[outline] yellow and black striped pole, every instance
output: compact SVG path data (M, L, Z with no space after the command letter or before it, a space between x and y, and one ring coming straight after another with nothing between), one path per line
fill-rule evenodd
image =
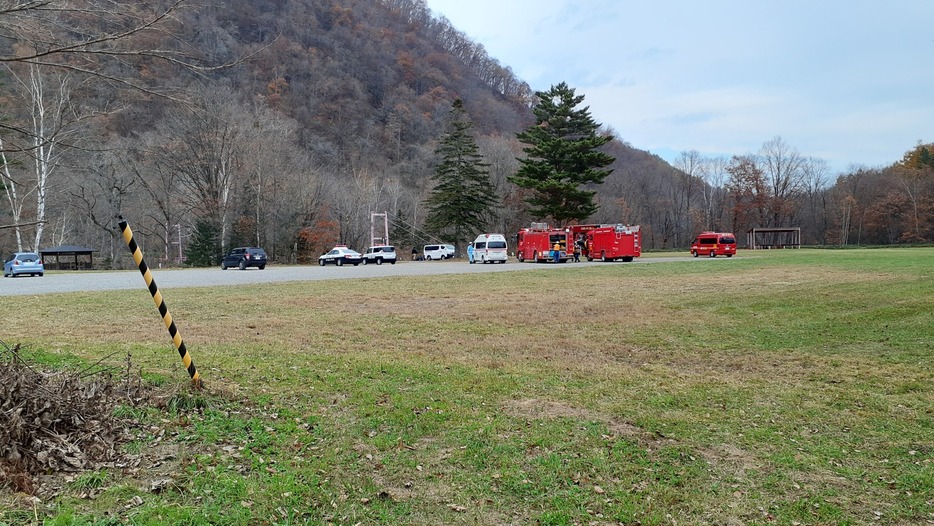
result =
M168 310L149 269L145 262L141 251L134 239L132 232L126 221L120 216L118 225L121 230L123 237L133 256L136 264L146 283L155 303L172 338L174 343L195 387L201 387L200 376L175 324Z

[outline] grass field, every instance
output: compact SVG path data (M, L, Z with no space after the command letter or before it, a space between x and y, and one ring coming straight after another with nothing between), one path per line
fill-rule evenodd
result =
M188 377L146 289L97 293L1 298L4 342L17 343L49 363L104 360L122 368L128 352L153 383L178 392L165 411L125 409L146 424L128 447L138 464L70 476L58 498L29 507L9 492L0 494L0 523L97 524L371 524L916 525L934 524L934 248L911 249L759 251L724 259L645 264L597 264L583 268L550 267L530 272L296 283L287 285L164 291L166 301L206 384L203 393L187 392Z

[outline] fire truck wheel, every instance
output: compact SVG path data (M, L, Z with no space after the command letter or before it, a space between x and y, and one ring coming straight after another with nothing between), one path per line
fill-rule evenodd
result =
M517 259L520 263L523 262L524 262L524 257L522 252L519 252L517 255Z
M711 251L709 255L710 258L714 258L716 255L715 251Z
M535 262L537 262L539 261L537 252L533 252L533 256L532 260Z
M694 256L695 258L699 255L697 251L695 250L696 251L692 251L693 258Z
M609 261L606 256L605 251L603 252L601 252L601 260L602 262L606 262Z

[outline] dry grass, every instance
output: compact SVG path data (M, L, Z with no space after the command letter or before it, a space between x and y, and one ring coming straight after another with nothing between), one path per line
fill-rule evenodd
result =
M934 520L920 511L931 492L931 448L921 438L932 420L931 329L915 327L932 309L932 259L929 251L767 254L763 257L641 265L596 265L592 268L417 279L356 280L220 289L164 291L168 305L209 388L299 414L297 418L325 419L337 434L329 439L356 453L353 466L340 455L324 455L320 469L345 487L335 493L340 508L364 515L378 501L410 523L574 523L588 518L577 506L603 509L589 521L664 524L668 515L682 523L895 524ZM7 321L7 341L21 341L49 352L95 359L101 354L129 352L151 372L184 381L178 358L145 290L18 300ZM523 479L534 486L553 477L568 501L565 508L549 498L550 489L527 495ZM475 499L467 512L451 510L466 492ZM356 489L377 488L361 509ZM557 454L570 469L546 467ZM25 315L56 321L30 326ZM499 464L512 458L522 476ZM476 466L466 450L488 458ZM574 488L601 486L597 496Z

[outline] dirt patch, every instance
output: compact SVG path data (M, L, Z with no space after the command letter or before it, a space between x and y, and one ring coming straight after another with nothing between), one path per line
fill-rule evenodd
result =
M601 422L607 425L608 430L615 435L629 437L643 444L657 444L661 442L674 442L671 440L646 430L636 425L618 418L612 417L583 408L571 406L563 402L537 399L527 399L523 400L511 400L506 402L503 407L504 412L510 416L535 419L568 418Z

